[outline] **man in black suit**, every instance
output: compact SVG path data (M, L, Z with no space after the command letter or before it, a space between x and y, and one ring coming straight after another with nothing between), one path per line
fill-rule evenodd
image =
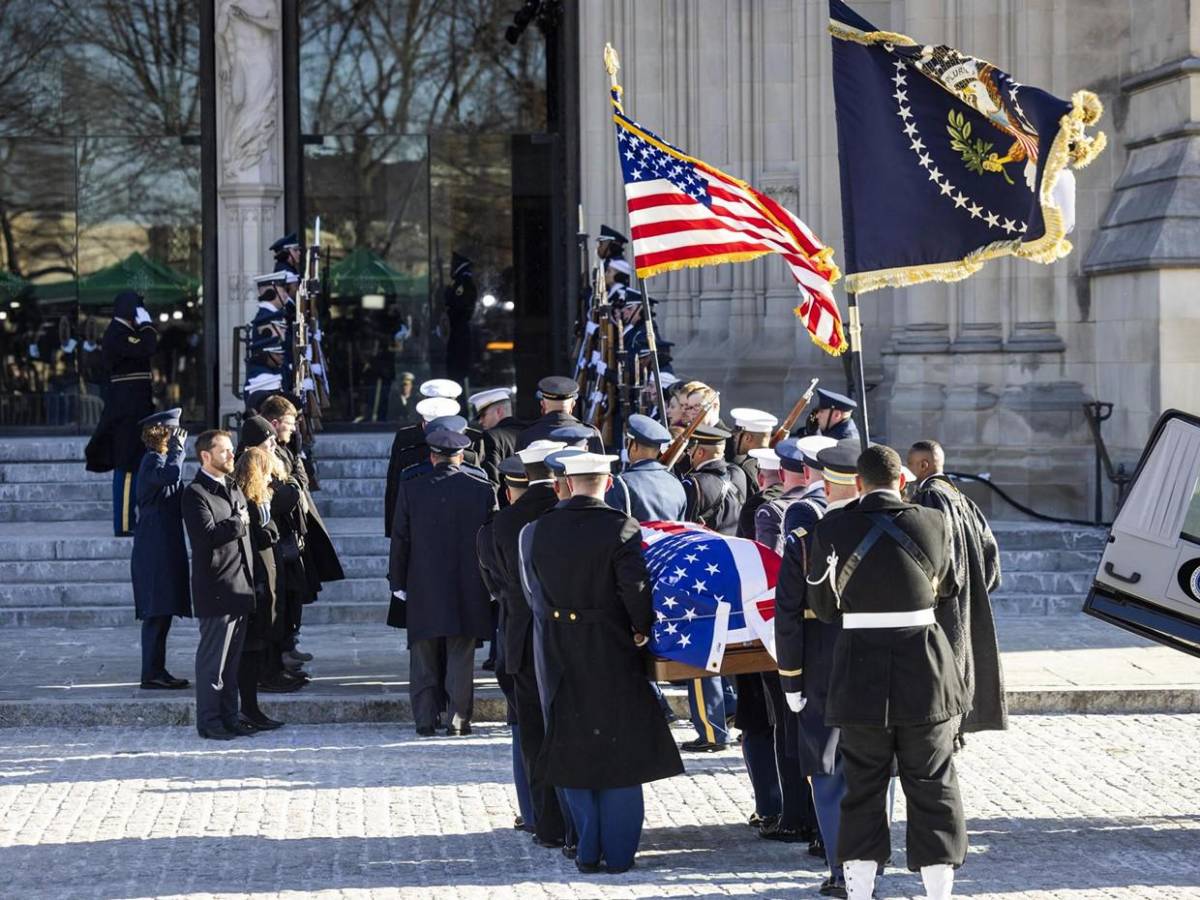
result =
M204 738L223 740L255 733L256 729L239 722L237 673L245 634L246 617L254 608L253 559L247 500L229 476L234 470L234 451L230 433L216 430L202 433L196 440L196 451L202 467L183 494L182 513L192 551L192 599L201 634L196 656L196 716L198 733Z
M891 855L886 796L894 758L906 798L908 811L906 850L908 868L921 872L929 898L949 898L955 870L965 860L967 841L962 805L952 759L957 717L966 710L967 693L949 644L935 618L934 608L953 588L949 534L945 517L938 511L906 503L900 498L901 462L896 451L878 444L860 454L857 465L860 500L815 524L807 580L809 606L823 623L840 620L843 627L834 647L826 714L826 724L840 727L840 750L846 779L836 859L843 865L848 898L871 898L876 872Z
M463 452L470 442L466 436L440 427L425 436L434 470L424 476L399 483L391 532L390 585L393 595L387 621L391 627L406 628L410 655L410 701L418 735L434 735L442 696L447 696L449 721L446 731L449 735L469 735L473 703L473 665L476 642L489 638L493 633L491 599L481 577L476 552L475 535L496 508L495 493L487 479L462 469Z

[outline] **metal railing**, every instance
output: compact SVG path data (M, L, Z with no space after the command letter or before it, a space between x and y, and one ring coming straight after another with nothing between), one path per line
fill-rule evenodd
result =
M1102 434L1102 424L1113 415L1113 402L1091 401L1082 404L1086 420L1093 439L1095 451L1094 504L1094 521L1099 525L1103 520L1103 482L1105 478L1116 487L1116 507L1120 507L1133 476L1123 462L1114 466Z

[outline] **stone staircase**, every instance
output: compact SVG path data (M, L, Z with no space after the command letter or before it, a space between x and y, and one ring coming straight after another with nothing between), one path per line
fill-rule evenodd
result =
M111 537L111 477L87 473L83 466L84 438L21 438L0 441L0 626L55 627L110 627L132 623L132 594L129 581L129 556L133 541ZM382 504L391 434L321 434L316 449L321 490L314 495L341 556L348 579L326 586L318 602L305 610L305 624L381 623L386 615L388 545L382 534ZM1039 616L1072 614L1079 610L1094 573L1105 536L1103 530L1021 522L995 522L994 527L1002 550L1003 586L993 599L997 615ZM191 464L184 476L190 479L195 467Z

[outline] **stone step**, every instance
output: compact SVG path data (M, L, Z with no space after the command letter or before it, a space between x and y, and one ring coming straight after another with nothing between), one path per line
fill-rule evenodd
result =
M1096 572L1101 556L1101 549L1089 550L1007 550L1002 547L1000 555L1001 571L1006 580L1010 574L1020 572Z
M128 580L109 581L0 584L0 608L121 606L132 609L133 601L132 586ZM352 578L324 585L318 600L339 603L386 602L389 596L388 583L384 576Z
M1082 599L1091 586L1095 571L1093 566L1087 570L1071 572L1013 572L1003 575L1000 589L995 596L1043 595L1077 595Z
M0 485L35 484L111 484L111 474L100 474L88 472L80 462L0 462ZM388 460L386 456L376 458L318 459L318 477L323 488L328 480L342 479L385 479L387 474ZM194 461L190 460L184 465L184 479L191 481L198 467Z
M0 506L58 502L69 508L70 504L103 501L111 498L111 480L93 480L89 481L0 483ZM363 477L359 478L322 479L319 491L314 494L314 498L349 498L362 499L383 498L386 488L386 478Z
M990 524L1000 546L1008 551L1025 550L1082 550L1101 551L1107 539L1107 529L1102 528L1034 522L991 521Z
M25 490L31 498L18 501L0 499L0 522L16 523L27 522L110 522L112 515L111 487L105 483L72 486L44 485L0 485L0 489ZM385 484L383 479L366 479L359 481L347 479L332 482L328 490L324 488L313 496L323 517L362 517L382 519ZM92 498L49 499L57 494L83 494Z
M131 598L128 604L104 606L50 607L0 607L0 628L65 628L74 629L119 627L135 621ZM364 624L385 627L388 607L387 601L341 603L324 599L324 591L321 600L304 608L303 619L305 625L343 625Z
M0 585L16 589L16 585L55 584L87 584L122 581L130 578L130 562L127 558L118 558L82 560L35 560L0 562ZM349 578L382 578L387 576L388 557L383 555L367 556L347 556L340 556L343 567ZM1 597L6 587L0 587Z

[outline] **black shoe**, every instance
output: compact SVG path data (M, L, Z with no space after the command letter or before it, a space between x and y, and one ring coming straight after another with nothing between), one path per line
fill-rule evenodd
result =
M179 690L189 686L189 682L185 680L173 679L161 676L156 678L142 681L139 688L146 690Z
M286 679L278 674L277 676L262 680L259 683L258 688L260 692L271 693L291 693L299 690L305 684L294 679Z
M818 837L809 844L807 852L810 856L821 859L827 858L826 847L822 839Z
M434 726L419 726L416 730L417 735L421 737L434 737L436 733Z
M481 665L481 669L485 671L494 671L496 667L496 662L494 657L488 657Z
M582 862L578 859L575 860L575 865L578 871L583 874L596 874L602 872L602 867L598 862L594 864Z
M847 898L847 891L843 879L831 876L822 883L819 889L819 893L824 896L843 898Z
M162 678L166 681L174 686L174 689L182 689L190 686L190 681L186 679L177 678L169 673L164 671Z
M771 815L760 817L757 827L760 832L765 829L772 829L777 828L781 818L781 814L774 814L776 815Z
M272 719L260 712L255 714L243 714L240 721L245 722L260 731L268 731L277 729L283 726L284 722Z
M536 846L548 849L564 848L564 843L563 839L545 839L539 836L535 833L532 834L532 841Z
M525 826L525 821L522 816L518 815L514 819L513 828L516 830L524 830Z
M564 845L561 851L564 857L573 860L577 858L577 845Z
M466 736L472 733L470 723L463 723L459 728L455 728L452 726L448 726L446 730L446 736Z
M635 867L636 862L632 860L628 866L621 868L617 868L609 866L605 866L605 871L609 874L617 875L627 872Z
M243 720L239 720L231 724L225 724L225 729L236 736L251 736L258 733L259 729L247 721Z
M198 733L201 738L220 741L228 741L233 740L239 735L222 727L205 730L198 729Z
M811 838L805 835L803 829L790 827L777 822L770 826L765 826L759 830L759 836L765 839L788 843L807 843Z
M680 747L681 750L688 752L719 752L725 750L727 745L723 743L711 743L702 738L697 738L695 740L683 743Z

